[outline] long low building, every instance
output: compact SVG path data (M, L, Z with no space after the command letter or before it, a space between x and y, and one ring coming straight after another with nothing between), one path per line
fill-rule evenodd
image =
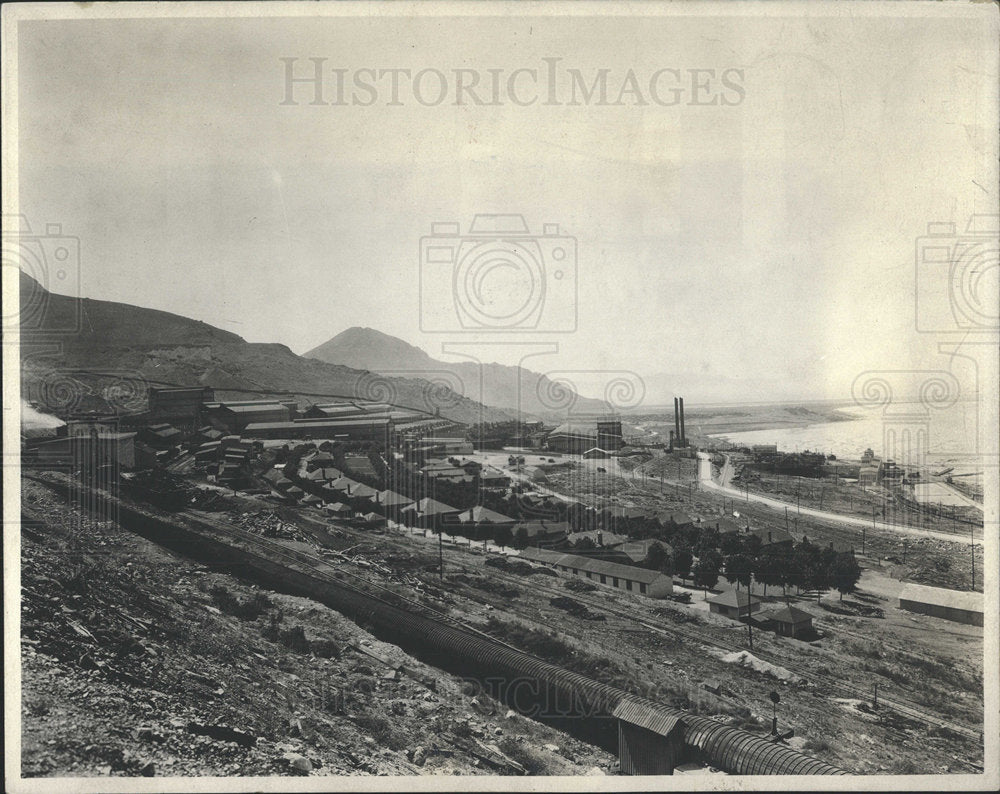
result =
M520 555L523 559L551 566L558 570L589 580L595 583L630 592L634 592L654 598L662 598L670 596L673 590L672 578L658 571L599 560L582 556L549 551L542 549L527 548L521 551Z
M299 420L283 422L270 422L254 423L247 425L243 431L244 436L267 439L300 439L304 438L355 441L372 441L388 446L392 435L393 422L386 418L374 419L321 420Z
M933 616L957 622L980 626L984 626L984 601L982 592L959 591L908 583L902 589L899 596L899 608L909 611Z

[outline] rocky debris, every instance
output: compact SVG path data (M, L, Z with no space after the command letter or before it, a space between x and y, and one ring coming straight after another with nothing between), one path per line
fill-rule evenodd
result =
M34 535L22 535L22 768L25 776L107 775L150 776L394 775L433 772L480 775L515 769L473 742L525 739L518 747L537 747L547 740L563 744L565 735L528 720L505 722L483 695L478 708L461 695L461 680L428 667L315 601L266 591L170 553L109 523L76 516L41 487L27 484L22 489L42 518ZM573 774L608 758L604 751L581 744L579 764L570 766L561 759L541 763L538 774ZM307 625L311 654L292 652L280 639L285 629ZM453 736L452 726L468 712L466 737ZM331 638L327 658L312 633ZM423 748L415 763L407 759L406 746ZM278 630L276 642L266 636L273 617ZM291 763L283 754L294 753L310 763ZM352 669L361 662L369 669L366 677Z
M300 754L292 752L287 752L283 754L282 759L286 762L290 769L299 774L309 774L313 769L313 764L308 758Z
M163 734L148 726L141 726L136 731L136 738L142 742L154 742L161 743L166 740Z
M284 521L275 512L262 513L231 511L226 514L227 519L234 524L244 530L267 538L284 539L306 542L312 540L295 525Z
M587 606L579 602L574 599L562 596L558 596L549 599L551 605L564 610L576 617L587 620L602 621L606 621L605 614L592 612Z
M558 574L553 570L547 567L541 566L536 567L523 560L509 558L505 556L488 557L483 564L507 573L524 576L537 575L557 576Z
M233 742L245 747L251 747L255 745L257 740L256 736L249 732L231 728L224 725L209 725L193 721L187 724L186 730L191 733L207 736L215 740Z

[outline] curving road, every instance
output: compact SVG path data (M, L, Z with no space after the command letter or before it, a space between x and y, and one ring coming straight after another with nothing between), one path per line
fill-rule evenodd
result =
M893 523L874 521L863 518L798 506L792 503L750 492L749 501L769 506L778 510L790 509L799 514L845 525L878 529L902 534L955 542L962 542L964 537L961 533L942 532ZM728 456L724 456L725 462L720 478L723 483L717 483L711 478L711 466L699 466L699 487L746 501L748 495L746 491L731 487L728 483L733 475L733 468ZM982 537L981 529L976 537ZM706 453L698 453L700 458Z

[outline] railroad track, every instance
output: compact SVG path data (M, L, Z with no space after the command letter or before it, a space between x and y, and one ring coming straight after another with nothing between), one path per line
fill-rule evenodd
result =
M642 629L666 636L680 636L699 644L712 646L728 652L748 650L744 645L707 636L703 633L671 622L661 621L652 616L639 618L632 612L610 605L600 599L574 592L571 597L597 611L631 622ZM879 707L884 707L910 719L935 727L944 728L977 741L982 740L982 730L973 726L948 720L930 713L916 704L896 696L889 697L879 694ZM764 661L780 666L805 679L819 682L832 691L850 699L867 701L871 693L765 654L755 651L754 655ZM553 595L566 596L565 590L539 581L532 581L533 589ZM380 543L412 551L412 545L401 539L380 536ZM523 578L493 568L490 573L501 578L512 584L523 584ZM338 527L357 537L370 539L370 535L354 528ZM485 635L496 641L492 635ZM463 567L463 572L470 572Z

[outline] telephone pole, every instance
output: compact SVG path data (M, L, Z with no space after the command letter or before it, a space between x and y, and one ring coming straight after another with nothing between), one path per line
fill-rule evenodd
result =
M970 526L970 547L971 557L972 589L975 590L975 553L974 532L973 527Z

